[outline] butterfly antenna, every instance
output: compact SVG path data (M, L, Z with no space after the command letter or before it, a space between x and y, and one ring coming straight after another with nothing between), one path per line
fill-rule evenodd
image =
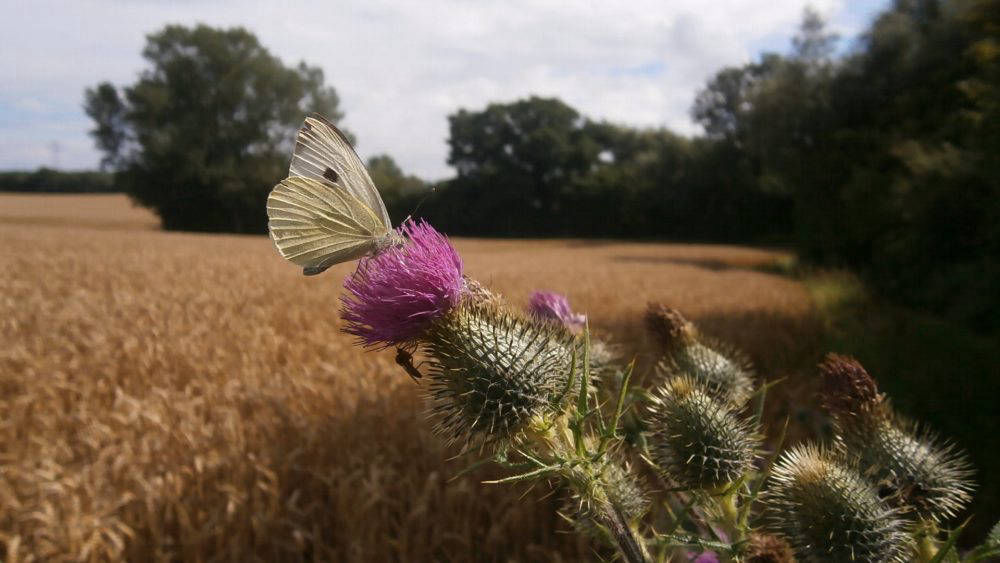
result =
M436 186L432 186L428 191L421 199L417 204L408 218L412 218L427 199L433 194L436 189Z

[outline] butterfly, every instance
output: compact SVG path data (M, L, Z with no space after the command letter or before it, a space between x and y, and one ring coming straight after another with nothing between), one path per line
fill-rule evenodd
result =
M403 239L392 227L386 208L366 168L344 134L325 118L315 114L307 118L298 132L288 176L273 188L267 199L268 230L280 255L302 268L305 275L319 274L333 265L376 254L391 247L403 245Z

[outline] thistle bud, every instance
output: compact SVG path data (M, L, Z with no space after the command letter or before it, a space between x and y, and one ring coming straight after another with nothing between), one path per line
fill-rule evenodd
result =
M775 466L770 479L771 485L764 498L771 527L790 543L798 559L806 561L902 562L910 550L910 539L897 512L880 499L877 490L851 465L829 452L807 444L785 452Z
M430 394L433 402L432 411L438 421L438 431L452 438L502 445L519 433L532 418L548 414L565 391L573 357L573 341L563 330L533 322L496 305L469 302L450 311L431 326L425 337L425 349L430 358Z
M941 523L954 516L971 501L971 493L974 488L971 467L964 453L952 444L942 441L933 433L920 429L916 424L892 419L880 419L863 428L851 428L840 437L846 451L857 452L864 467L872 467L872 476L881 486L881 493L891 505L912 510L917 518Z
M742 406L754 392L753 368L742 353L723 344L701 336L693 324L682 316L677 310L657 304L650 304L645 317L647 327L666 355L656 368L666 378L688 376L700 383L708 392L718 399L736 406Z
M824 381L824 403L836 420L839 432L839 441L843 449L857 455L864 468L871 468L873 478L880 484L882 496L893 506L910 509L917 518L939 522L954 516L971 500L971 468L963 453L953 445L941 441L933 434L900 419L892 410L884 396L878 392L876 383L859 362L853 358L830 354L819 367Z
M751 469L761 441L752 424L739 416L733 407L714 398L692 378L678 377L668 381L657 390L648 423L652 433L649 440L654 460L664 473L682 487L693 489L709 489L729 484Z

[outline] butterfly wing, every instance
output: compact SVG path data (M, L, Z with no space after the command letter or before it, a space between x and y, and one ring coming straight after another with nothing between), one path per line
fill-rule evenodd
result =
M330 122L318 114L306 118L297 135L296 143L291 162L289 175L329 182L342 188L373 210L387 228L391 227L391 222L384 204L365 166L343 133Z
M307 275L320 273L334 264L359 258L376 250L378 241L388 235L389 227L370 206L339 186L329 182L298 176L290 176L277 185L268 196L267 205L270 234L281 256L302 267Z

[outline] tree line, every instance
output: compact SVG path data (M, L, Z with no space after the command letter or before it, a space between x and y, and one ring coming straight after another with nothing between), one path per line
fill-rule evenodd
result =
M498 236L599 236L747 242L788 242L807 263L852 268L892 299L942 314L989 333L1000 329L1000 206L1000 41L1000 1L898 0L876 18L850 51L835 57L836 40L813 11L807 11L789 54L767 53L747 65L719 70L699 93L691 112L706 134L690 140L663 130L641 130L588 120L558 100L533 98L473 111L460 110L450 117L450 163L458 173L426 202L422 212L449 232ZM400 214L412 201L400 202Z
M114 184L113 177L110 173L94 171L63 171L45 167L41 167L33 171L0 171L0 191L23 192L88 193L106 193L120 191Z
M665 129L643 129L588 118L558 99L534 97L458 111L449 116L449 162L456 176L432 186L402 171L388 154L370 158L371 173L395 219L417 213L451 234L489 236L576 236L790 244L810 263L851 267L892 298L956 318L977 328L995 332L998 327L1000 272L1000 158L997 19L1000 0L895 0L846 51L836 54L837 40L814 12L808 10L787 54L765 53L749 64L719 70L698 94L691 112L706 132L690 139ZM169 26L149 36L143 54L150 65L136 83L120 89L105 82L85 91L85 108L96 124L92 134L105 156L101 166L114 172L114 185L158 213L167 229L257 232L266 230L265 199L272 186L286 174L292 140L304 114L317 110L336 122L342 117L337 96L320 69L306 65L286 66L245 29Z

